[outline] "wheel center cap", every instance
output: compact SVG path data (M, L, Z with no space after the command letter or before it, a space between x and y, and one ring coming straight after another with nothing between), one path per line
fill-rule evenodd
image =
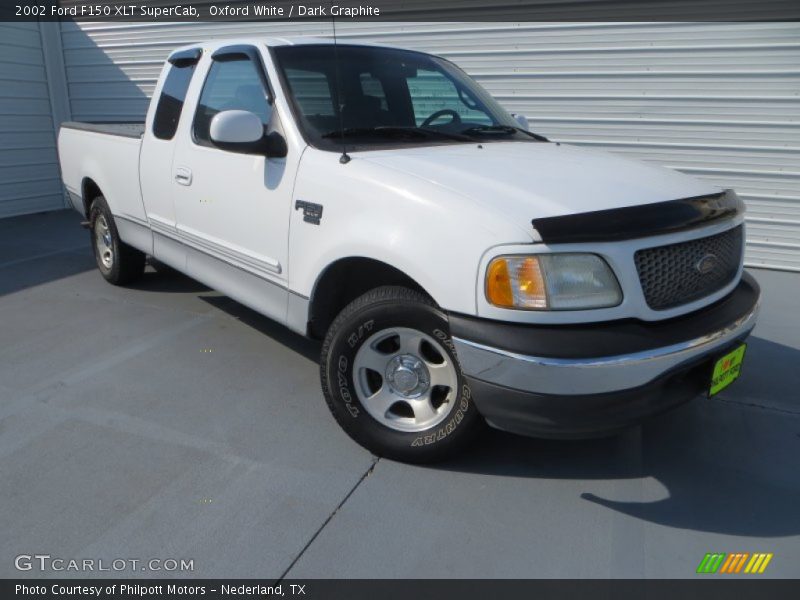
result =
M385 377L392 390L403 396L411 398L422 395L428 388L430 379L427 369L422 361L413 355L406 354L394 357L387 366L385 373Z
M399 391L406 393L414 389L419 384L419 376L413 371L401 366L393 372L393 386Z

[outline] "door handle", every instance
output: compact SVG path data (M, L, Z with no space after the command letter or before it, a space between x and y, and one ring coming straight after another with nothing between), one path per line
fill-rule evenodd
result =
M174 178L177 183L187 186L191 185L192 181L192 172L189 168L185 167L176 167Z

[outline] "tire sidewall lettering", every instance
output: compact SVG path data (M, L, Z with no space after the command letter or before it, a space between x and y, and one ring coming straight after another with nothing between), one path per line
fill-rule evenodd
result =
M443 425L438 428L435 432L421 436L416 437L411 443L411 447L418 447L435 443L440 441L452 433L462 421L466 412L470 409L471 391L467 384L463 384L461 388L461 397L457 408L450 419Z
M344 403L347 410L351 417L356 418L360 415L360 409L354 404L352 395L350 391L348 373L349 359L343 354L339 356L337 363L337 384L340 396Z
M344 353L340 353L337 358L336 363L337 367L336 372L337 388L340 396L350 416L355 419L360 416L361 411L351 391L350 359L348 355ZM347 347L350 351L357 349L359 344L372 330L374 326L374 319L368 319L357 326L347 335L346 340Z

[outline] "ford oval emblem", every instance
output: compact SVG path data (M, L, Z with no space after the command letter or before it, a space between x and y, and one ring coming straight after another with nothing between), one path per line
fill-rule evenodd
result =
M702 257L694 266L696 271L702 275L705 275L710 273L714 270L718 263L718 259L716 255L709 253Z

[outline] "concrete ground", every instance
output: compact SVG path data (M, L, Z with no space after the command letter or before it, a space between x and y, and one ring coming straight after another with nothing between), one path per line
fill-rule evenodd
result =
M764 290L763 312L748 349L742 380L716 399L699 399L614 439L580 442L540 441L492 432L458 461L422 468L376 459L340 432L321 398L316 361L319 347L174 271L149 269L143 282L125 290L106 284L94 268L86 234L74 213L63 212L0 220L0 577L86 575L91 573L16 571L13 558L21 554L46 554L63 559L193 559L195 577L301 578L324 577L691 577L706 552L774 552L766 577L800 577L800 320L797 314L800 274L754 271ZM164 576L168 573L125 570L120 576Z

